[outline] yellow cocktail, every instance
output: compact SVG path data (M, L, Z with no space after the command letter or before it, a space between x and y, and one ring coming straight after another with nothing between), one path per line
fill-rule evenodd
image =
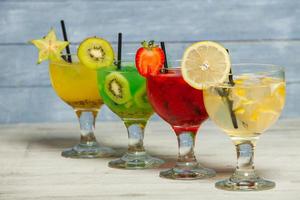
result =
M68 63L68 62L62 60L50 62L49 71L51 83L58 96L77 111L78 110L83 110L87 109L89 110L93 109L97 111L103 103L98 91L97 84L97 71L88 68L79 62Z
M62 157L83 158L108 157L114 155L115 152L110 148L100 146L96 140L94 133L95 125L95 121L98 111L103 103L97 87L97 73L96 69L112 65L114 58L114 54L110 43L103 39L95 37L88 38L81 43L77 51L77 55L64 55L61 53L66 47L69 52L69 42L65 41L58 41L54 29L51 29L49 33L43 38L30 41L33 44L38 48L39 54L38 63L41 63L42 61L49 60L49 72L52 86L60 98L72 107L75 111L79 120L81 135L80 143L72 148L67 149L62 152Z
M94 131L95 121L98 111L103 103L101 96L99 94L97 86L97 71L89 68L82 64L77 58L77 56L72 56L72 63L67 62L64 60L49 61L49 73L52 86L59 97L74 109L79 119L81 134L81 138L80 143L72 148L67 149L62 152L62 156L66 157L81 158L108 157L116 153L111 148L99 146L94 135Z

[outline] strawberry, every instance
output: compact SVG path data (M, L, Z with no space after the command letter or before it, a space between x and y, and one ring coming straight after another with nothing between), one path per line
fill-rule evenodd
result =
M155 45L153 40L148 42L144 41L141 44L143 45L137 51L135 59L137 69L141 75L146 77L149 75L154 75L159 73L163 66L165 61L165 56L163 50L156 45Z

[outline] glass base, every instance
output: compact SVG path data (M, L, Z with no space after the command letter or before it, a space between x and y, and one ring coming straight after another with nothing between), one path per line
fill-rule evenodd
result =
M111 148L107 147L100 146L98 143L94 143L93 145L79 144L75 145L74 147L63 150L64 151L60 154L64 157L69 158L102 158L116 156L116 151Z
M161 171L160 173L160 177L169 179L182 180L187 180L204 179L213 177L217 174L216 173L213 169L204 168L198 164L196 166L190 167L175 167L165 171Z
M157 168L163 164L165 162L164 161L158 158L153 157L149 155L145 152L129 153L127 151L127 153L120 158L121 159L114 160L109 162L108 166L112 168L125 169L133 169L131 170L140 169L146 169Z
M229 191L256 191L267 190L271 189L275 187L275 183L271 181L265 180L261 178L257 178L254 180L240 180L238 181L234 180L234 182L231 178L229 179L223 180L216 183L215 186L216 188Z

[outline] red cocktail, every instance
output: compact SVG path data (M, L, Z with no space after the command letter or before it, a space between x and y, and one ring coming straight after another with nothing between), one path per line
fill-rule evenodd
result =
M160 73L156 75L151 75L147 77L147 91L149 100L157 114L172 126L178 138L179 151L179 155L177 163L175 167L169 170L160 172L160 176L162 177L174 179L197 179L211 177L216 174L213 170L201 167L194 156L194 146L195 136L199 127L203 121L205 121L208 117L204 104L202 91L193 88L184 81L182 77L180 68L169 68L164 73Z
M158 114L166 121L171 125L177 134L179 134L184 131L189 131L195 134L199 128L200 124L208 118L204 105L202 91L193 88L186 83L183 79L181 75L180 68L175 69L170 69L165 73L161 73L155 76L148 77L148 97L157 114Z

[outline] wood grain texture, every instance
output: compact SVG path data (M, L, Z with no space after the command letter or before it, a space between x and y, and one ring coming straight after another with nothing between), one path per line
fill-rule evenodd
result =
M61 157L60 153L63 148L69 147L77 142L79 135L76 124L35 124L1 125L0 130L0 198L7 200L30 200L34 199L45 200L93 200L138 199L142 200L151 199L212 199L216 200L249 199L263 200L267 198L274 200L298 200L300 196L300 178L299 174L300 164L300 154L299 119L293 120L281 120L261 137L257 145L255 162L258 173L262 176L276 182L276 188L270 191L256 192L225 192L214 188L214 183L218 180L228 177L234 169L235 163L235 151L230 139L210 122L204 123L197 138L196 147L196 154L198 159L203 165L213 168L217 171L217 176L213 179L190 181L177 181L162 179L157 176L161 169L135 171L119 170L108 168L107 163L110 159L96 159L92 160L66 159ZM176 139L169 126L163 122L150 122L146 128L145 139L146 149L153 155L158 156L172 163L176 159L177 149ZM121 123L113 122L97 123L96 135L101 143L125 151L127 143L125 126Z

